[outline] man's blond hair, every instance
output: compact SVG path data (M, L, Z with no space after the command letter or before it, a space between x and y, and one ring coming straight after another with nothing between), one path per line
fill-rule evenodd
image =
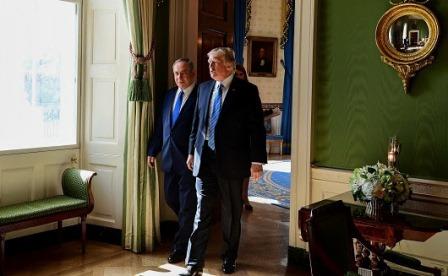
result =
M230 63L232 65L232 69L235 70L236 63L235 60L235 56L234 52L231 48L227 47L217 47L208 52L207 56L209 57L207 58L216 57L222 57L224 58L224 62L228 64Z

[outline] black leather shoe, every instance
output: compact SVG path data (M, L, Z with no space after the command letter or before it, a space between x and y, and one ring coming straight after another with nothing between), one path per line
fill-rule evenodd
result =
M181 276L197 276L202 275L203 269L202 267L198 266L187 266L187 268L186 272L179 274Z
M185 260L185 253L181 253L178 251L175 250L171 252L167 259L169 264L177 263Z
M228 259L224 259L222 267L222 271L226 274L230 274L235 272L236 270L236 262L233 260Z
M248 203L244 203L244 206L245 210L249 211L253 211L253 209L252 205L251 205Z

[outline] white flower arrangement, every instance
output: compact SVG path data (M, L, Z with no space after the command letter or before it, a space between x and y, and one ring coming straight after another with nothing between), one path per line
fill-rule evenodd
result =
M374 165L368 165L354 170L349 182L355 200L366 202L370 201L374 198L380 199L384 202L389 204L392 203L396 203L401 204L409 198L412 191L406 176L400 173L396 168L387 166L379 162Z

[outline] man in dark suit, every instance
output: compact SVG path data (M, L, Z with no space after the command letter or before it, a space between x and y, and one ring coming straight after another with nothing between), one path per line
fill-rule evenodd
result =
M188 150L189 139L197 96L197 87L194 82L195 73L194 72L193 64L189 59L183 58L175 61L173 65L173 71L174 77L177 87L170 89L166 94L161 111L161 115L158 119L155 128L154 133L148 144L148 166L154 169L157 153L162 152L162 169L164 172L164 183L165 199L170 208L175 212L178 217L179 229L175 235L173 247L168 259L169 264L184 261L188 244L188 240L192 232L197 200L196 198L195 179L186 165Z
M222 269L224 273L231 273L235 272L241 230L242 194L242 187L243 179L250 176L257 180L262 174L262 164L266 162L266 140L261 103L256 86L234 77L235 69L235 61L233 49L224 47L212 49L208 54L208 58L211 80L200 84L198 88L198 96L190 141L189 155L187 161L187 165L196 177L196 186L198 202L193 232L190 238L186 261L187 272L181 275L200 275L204 264L204 257L210 229L213 203L219 198L221 199L221 221L224 241L223 260Z

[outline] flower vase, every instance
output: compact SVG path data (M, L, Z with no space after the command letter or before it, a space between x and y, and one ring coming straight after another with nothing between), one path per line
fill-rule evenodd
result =
M391 216L395 216L398 215L399 211L399 204L397 202L393 202L391 203L390 204L390 214Z
M376 198L372 198L371 200L367 202L365 212L368 217L373 219L376 220L380 220L382 216L382 210L383 204L382 200Z

